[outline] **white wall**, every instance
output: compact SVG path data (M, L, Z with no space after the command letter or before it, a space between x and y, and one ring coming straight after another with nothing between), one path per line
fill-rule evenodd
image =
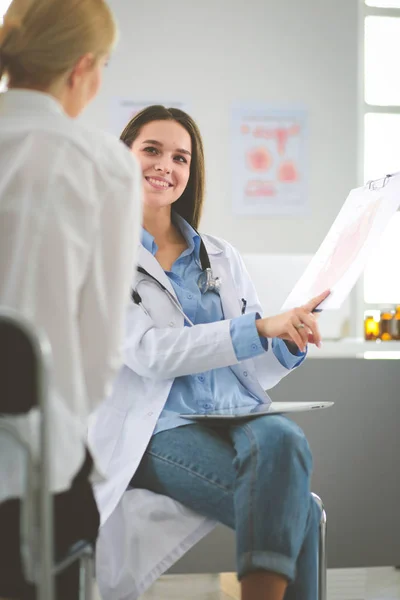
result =
M350 187L356 185L357 151L357 0L143 0L110 0L121 29L121 40L107 71L102 92L84 118L110 130L112 98L116 96L140 100L151 99L163 101L173 98L189 102L191 113L198 122L205 141L208 182L207 202L201 229L228 239L243 252L309 253L316 250ZM235 218L231 209L230 105L239 101L255 101L277 106L306 106L310 115L309 189L311 214L303 218Z

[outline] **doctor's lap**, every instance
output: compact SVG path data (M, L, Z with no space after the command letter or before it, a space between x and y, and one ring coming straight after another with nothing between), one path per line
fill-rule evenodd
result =
M279 572L296 583L288 588L285 598L315 598L315 583L309 576L313 569L314 560L317 553L317 531L320 517L319 510L309 494L312 459L306 438L298 426L284 416L271 415L257 418L241 425L210 427L196 424L165 431L153 436L136 473L130 485L171 497L199 513L236 530L238 578L250 571L261 569ZM300 553L308 578L297 578L297 559Z

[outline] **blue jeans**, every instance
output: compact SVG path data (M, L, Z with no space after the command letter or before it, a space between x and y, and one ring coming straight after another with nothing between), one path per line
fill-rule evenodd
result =
M284 600L317 600L317 568L318 532L320 512L310 493L310 480L312 468L312 459L306 438L300 428L285 416L270 415L234 425L213 427L197 424L191 424L161 432L153 436L131 483L134 487L147 489L171 497L197 512L218 521L235 530L237 551L237 570L239 579L251 572L265 570L281 574L290 581Z

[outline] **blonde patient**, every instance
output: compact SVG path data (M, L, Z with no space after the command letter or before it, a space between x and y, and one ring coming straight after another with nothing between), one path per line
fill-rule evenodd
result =
M13 0L0 27L0 76L9 86L0 99L0 304L14 310L45 332L52 347L52 392L49 400L52 464L50 486L54 497L56 558L62 557L75 542L82 539L94 543L98 535L99 515L90 484L94 460L86 447L87 417L104 399L119 365L123 320L135 258L141 219L140 180L135 159L119 141L101 132L84 127L75 119L99 92L104 67L115 44L118 29L105 0ZM30 600L36 599L35 585L25 579L20 549L19 524L21 485L12 475L19 465L10 447L0 439L0 598ZM57 576L55 597L59 600L75 600L78 596L78 569L75 564ZM38 408L33 406L29 412L15 408L15 414L0 417L14 425L33 452L35 447L30 433Z

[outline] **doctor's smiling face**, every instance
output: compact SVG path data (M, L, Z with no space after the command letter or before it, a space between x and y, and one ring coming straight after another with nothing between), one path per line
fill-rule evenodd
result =
M144 204L156 208L170 206L180 198L185 190L189 181L192 149L191 137L185 128L174 120L157 120L145 124L140 130L139 134L132 144L131 148L139 163L143 174L144 186Z
M194 227L198 228L204 200L205 175L203 143L199 129L193 119L185 112L176 108L166 108L160 105L152 105L136 114L127 125L121 135L121 139L136 156L142 169L143 176L145 208L160 209L172 207L174 212L178 214Z

